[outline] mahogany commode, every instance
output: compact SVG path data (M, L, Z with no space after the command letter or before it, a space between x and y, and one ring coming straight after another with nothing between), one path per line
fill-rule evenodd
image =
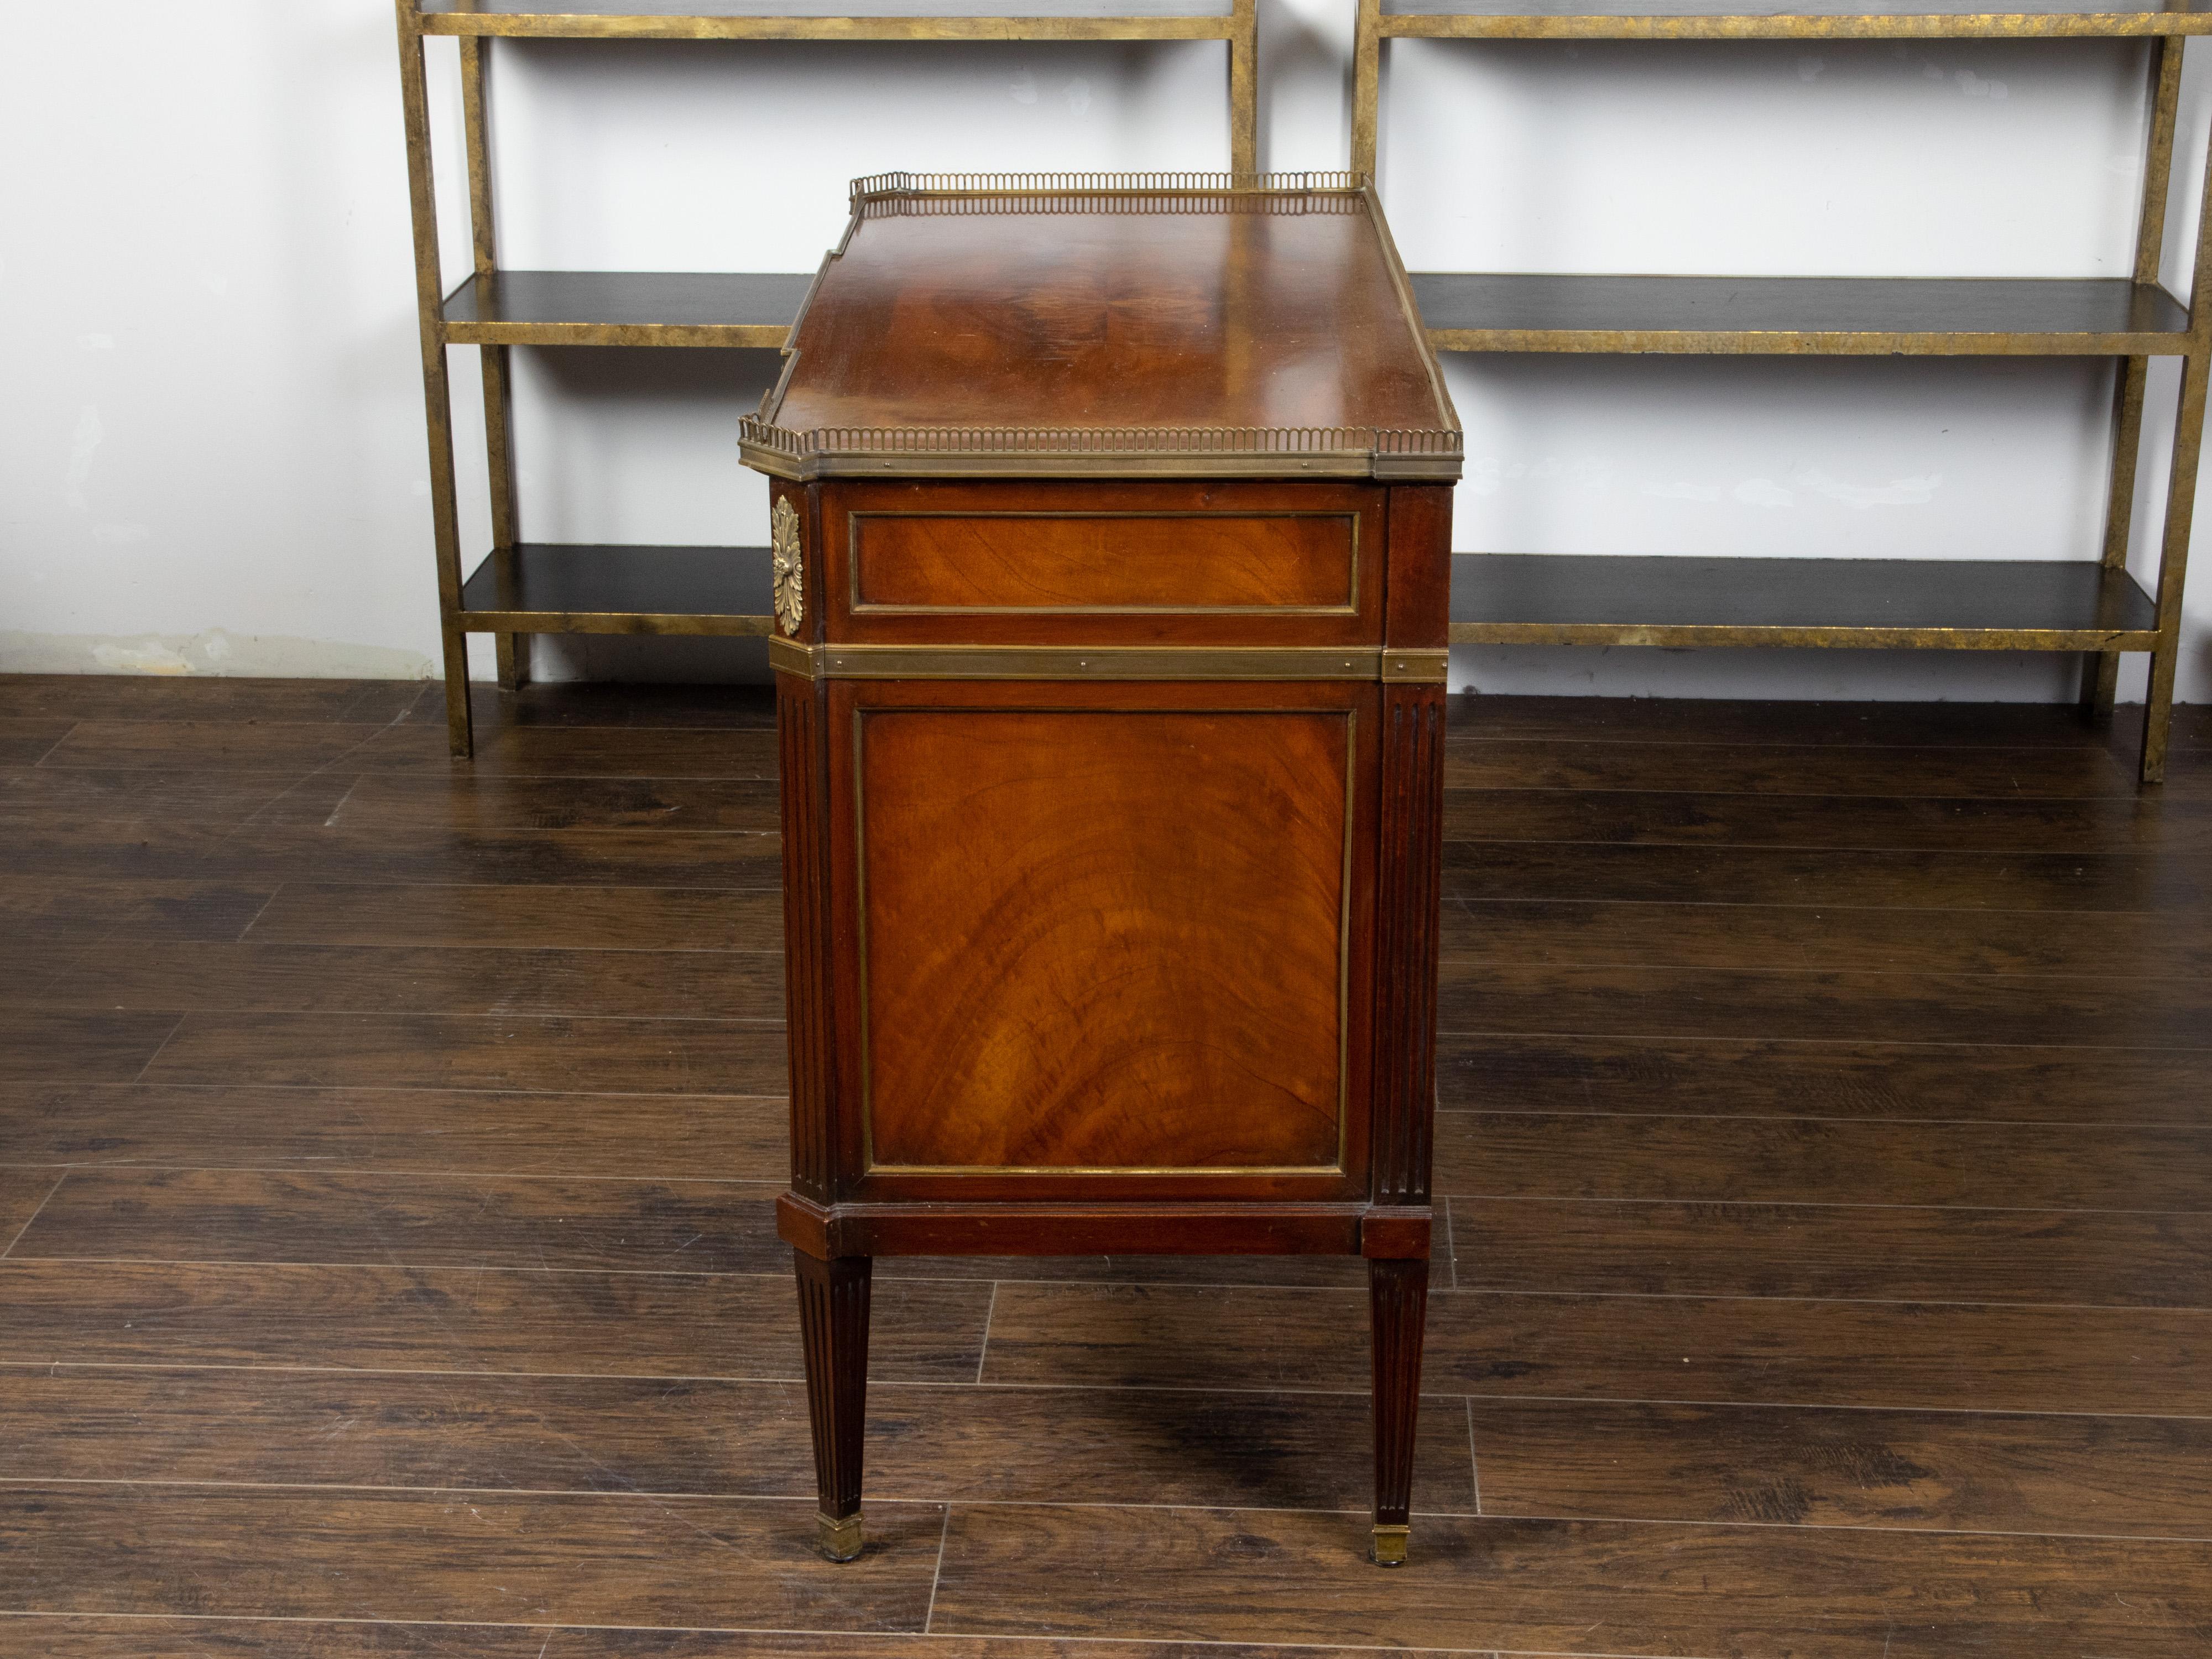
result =
M1345 1253L1368 1258L1374 1347L1375 1559L1403 1561L1427 1273L1450 486L1461 471L1461 434L1372 191L1346 175L867 179L791 333L784 375L742 436L746 461L772 476L793 1172L778 1221L796 1256L825 1553L858 1554L870 1269L875 1255Z

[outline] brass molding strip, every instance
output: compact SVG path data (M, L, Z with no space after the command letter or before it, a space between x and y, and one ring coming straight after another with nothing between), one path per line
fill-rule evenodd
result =
M848 192L854 204L892 197L1060 197L1066 195L1128 195L1149 198L1191 195L1308 195L1322 192L1357 194L1364 182L1357 173L1338 170L1258 173L1216 171L1176 172L980 173L951 173L893 172L852 179ZM1148 204L1139 210L1158 210Z
M1386 653L1373 647L1169 647L887 645L807 646L778 637L769 641L769 665L777 671L811 678L1116 681L1274 680L1378 680L1389 677L1388 663L1395 660L1409 665L1398 678L1442 680L1444 652Z
M740 422L740 452L744 463L757 470L797 482L830 477L1297 477L1457 480L1462 469L1462 434L1455 429L1305 428L839 428L794 432L755 415Z

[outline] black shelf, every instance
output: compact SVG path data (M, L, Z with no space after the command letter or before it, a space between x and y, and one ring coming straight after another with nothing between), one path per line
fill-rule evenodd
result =
M770 632L772 609L771 554L767 548L540 544L524 544L489 555L463 586L461 618L466 631L765 635Z
M1441 350L1721 354L2140 356L2181 354L2187 347L2188 308L2158 285L2119 279L1775 277L1458 273L1413 273L1410 279L1431 343Z
M2156 641L2156 606L2130 575L2088 562L2062 562L1459 554L1453 560L1450 638L1456 643L1540 643L1588 645L1856 647L2072 651L2149 650Z
M813 280L813 274L760 273L739 274L501 270L489 276L471 276L445 301L442 312L447 340L454 344L690 347L781 349Z

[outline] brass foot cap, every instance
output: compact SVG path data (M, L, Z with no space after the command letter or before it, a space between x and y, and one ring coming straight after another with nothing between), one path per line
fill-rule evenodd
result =
M1370 1559L1375 1564L1383 1566L1402 1566L1407 1559L1410 1528L1407 1525L1376 1525L1372 1529L1370 1541Z
M823 1553L832 1561L848 1561L861 1554L863 1543L861 1515L856 1513L842 1520L836 1520L825 1515L817 1514L818 1543Z

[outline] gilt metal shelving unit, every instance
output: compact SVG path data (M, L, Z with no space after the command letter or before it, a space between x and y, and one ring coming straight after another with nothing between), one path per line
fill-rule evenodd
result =
M466 635L495 635L501 684L512 688L526 674L526 638L541 633L766 635L770 632L770 554L765 547L586 546L523 541L514 488L508 350L514 346L781 348L815 275L537 271L503 270L497 257L487 108L490 47L499 39L880 41L1224 41L1232 171L1256 173L1255 0L883 0L860 13L828 9L840 0L396 0L415 247L449 737L456 757L471 753ZM474 272L449 295L442 280L433 175L425 40L438 35L459 40ZM460 541L447 347L481 347L493 544L471 571Z
M2100 557L2057 562L1462 554L1455 558L1452 641L1467 643L1952 648L2087 653L2083 705L2109 714L2122 652L2151 653L2141 774L2147 782L2163 778L2212 340L2212 292L2202 285L2212 240L2212 168L2186 302L2160 284L2185 36L2212 32L2212 10L2090 10L2071 3L1986 8L1990 0L1898 0L1892 8L1836 3L1756 11L1749 0L1358 0L1352 167L1376 173L1382 41L1407 38L1508 40L1739 40L2151 38L2146 169L2132 277L2075 280L1414 273L1411 279L1431 343L1439 349L1488 352L2108 356L2117 360L2110 492ZM2126 569L2148 362L2154 355L2183 359L2166 513L2155 590L2147 592Z

